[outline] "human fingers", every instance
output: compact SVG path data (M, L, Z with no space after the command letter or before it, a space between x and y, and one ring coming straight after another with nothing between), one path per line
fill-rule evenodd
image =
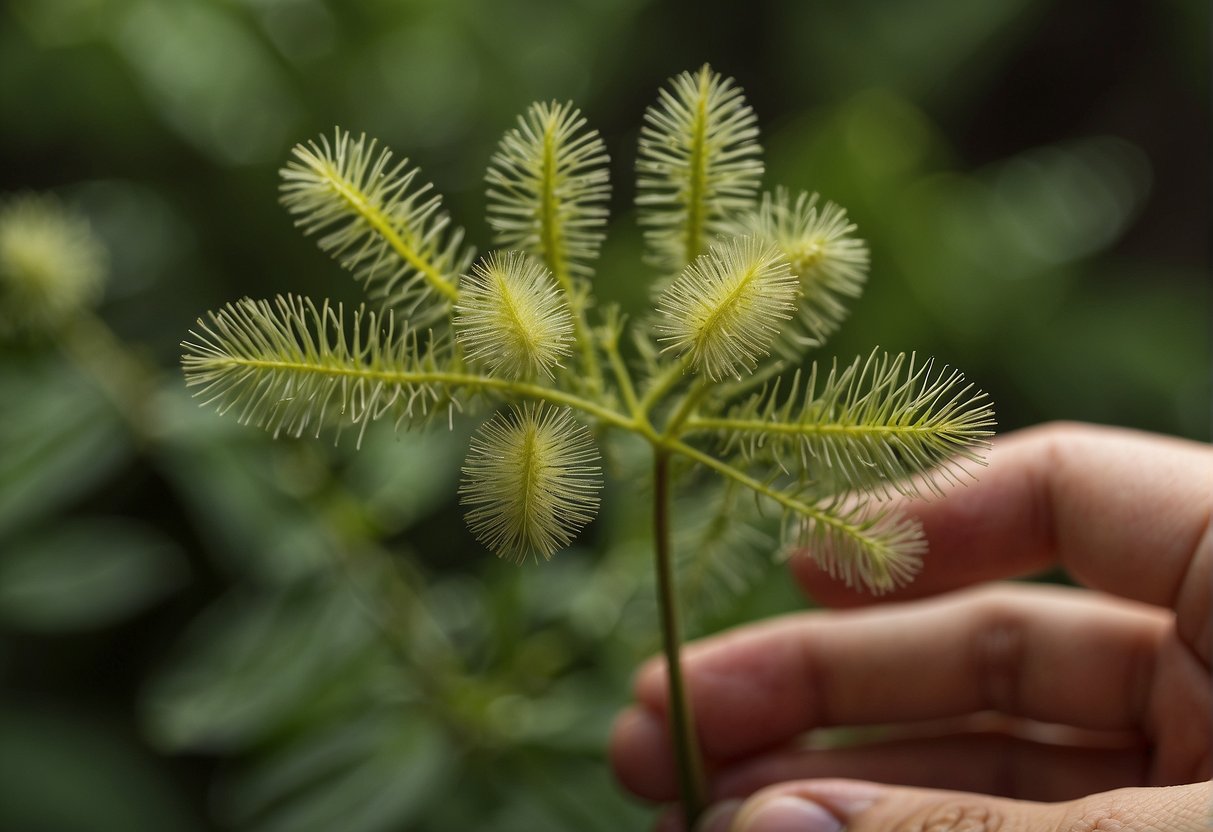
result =
M1149 764L1150 748L1139 738L1104 732L1072 732L1053 726L1023 725L1023 737L1012 733L1021 727L1007 725L1008 733L1001 730L916 737L826 748L794 748L771 752L720 768L711 779L713 799L744 798L764 788L786 782L822 777L863 779L888 784L952 790L1039 801L1066 800L1118 788L1143 785Z
M887 784L946 789L1043 801L1071 799L1100 791L1143 784L1150 750L1139 738L1101 732L1082 732L1081 737L1051 726L1025 726L1024 737L1000 731L923 736L825 748L790 747L762 753L737 762L720 764L711 772L710 797L716 801L746 797L766 787L786 782L823 777L864 779ZM657 803L677 799L677 784L671 769L655 768L655 776L643 781L640 796ZM652 730L664 733L664 726L654 721ZM1037 740L1027 736L1047 734ZM659 738L654 747L665 747Z
M787 744L810 729L835 725L883 724L966 715L987 711L1094 729L1137 729L1150 688L1153 654L1169 633L1170 615L1142 604L1059 587L1004 586L975 590L925 602L826 614L805 613L743 628L687 646L683 659L701 748L710 767ZM612 736L611 758L621 782L639 794L660 799L669 796L647 794L672 771L664 726L666 694L664 666L655 660L643 668L635 684L638 708L622 715ZM1175 718L1201 721L1199 702L1193 715L1176 713Z
M961 793L880 785L852 780L812 780L785 784L762 791L741 804L731 803L711 807L695 832L844 832L901 832L912 829L962 829L972 832L1029 832L1046 829L1062 832L1088 832L1095 829L1117 829L1125 832L1189 832L1207 827L1210 799L1213 795L1208 783L1156 788L1134 788L1105 792L1065 803L1039 803Z
M906 501L903 508L921 520L931 549L916 580L890 598L911 598L996 579L1031 573L1059 564L1086 586L1176 610L1181 633L1208 664L1213 635L1210 601L1213 589L1213 446L1121 429L1071 424L1053 424L1008 435L997 439L987 467L976 482L952 489L943 499ZM848 590L817 568L809 556L792 559L792 569L811 596L828 605L851 605L873 601L872 597Z

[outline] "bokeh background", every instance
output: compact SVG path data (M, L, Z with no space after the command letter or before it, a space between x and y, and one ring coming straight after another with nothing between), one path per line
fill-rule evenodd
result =
M819 356L866 354L875 343L957 364L994 397L1002 430L1058 418L1118 424L1208 440L1210 425L1209 6L1204 0L894 0L663 3L647 0L10 0L0 11L0 192L49 191L86 216L108 250L108 282L99 306L54 338L0 342L0 828L41 832L645 829L650 811L619 794L603 761L603 740L637 661L657 648L643 491L616 481L585 541L550 564L519 569L498 563L465 533L454 495L469 424L415 438L375 426L361 448L271 439L194 406L177 370L178 344L199 315L232 299L289 291L355 300L353 281L296 232L276 202L277 170L293 143L341 126L373 134L421 165L481 251L491 243L483 215L483 169L499 136L533 99L575 99L612 154L613 219L596 286L600 297L643 309L652 275L641 263L631 172L640 115L668 77L706 62L740 82L761 119L769 182L815 190L847 207L873 249L872 279L842 332ZM749 590L709 604L686 590L695 633L802 605L778 568L762 570ZM755 532L746 542L768 561L775 544Z

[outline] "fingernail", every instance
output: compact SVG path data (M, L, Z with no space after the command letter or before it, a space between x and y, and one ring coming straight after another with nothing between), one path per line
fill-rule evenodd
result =
M727 800L709 807L695 827L695 832L729 832L733 821L742 805L742 800Z
M780 796L764 802L737 819L736 832L842 832L844 826L832 813L815 803L791 796Z

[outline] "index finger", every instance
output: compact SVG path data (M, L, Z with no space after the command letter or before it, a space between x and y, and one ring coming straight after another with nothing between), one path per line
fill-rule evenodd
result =
M1176 611L1181 634L1208 662L1213 634L1209 619L1213 581L1213 448L1205 444L1122 429L1061 423L1021 431L999 439L976 483L951 490L943 499L906 501L905 510L922 521L930 548L916 581L883 600L919 597L994 579L1025 575L1060 565L1080 584ZM807 556L793 557L792 569L812 597L828 605L850 606L875 600L833 581Z

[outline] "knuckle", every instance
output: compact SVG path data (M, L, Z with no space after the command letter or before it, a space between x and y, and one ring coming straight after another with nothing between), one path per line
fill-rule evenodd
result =
M1019 434L1029 436L1035 439L1060 446L1064 445L1066 441L1078 436L1089 435L1092 431L1091 425L1076 420L1053 420L1022 429Z
M1176 822L1183 809L1165 802L1159 791L1134 789L1111 793L1100 798L1095 806L1091 801L1083 801L1076 805L1067 822L1061 826L1060 832L1155 832L1166 829L1188 827L1171 825L1166 818ZM1166 811L1159 813L1163 806L1167 807Z
M981 696L985 707L1006 714L1018 714L1020 710L1020 673L1026 646L1025 624L1021 610L1001 599L989 598L987 604L983 622L972 632L971 653L976 672L975 677L981 681Z
M1082 813L1073 823L1064 827L1064 832L1131 832L1142 828L1135 824L1135 813L1115 808L1102 808Z
M1062 823L1052 828L1057 832L1176 832L1208 828L1210 799L1213 793L1208 783L1195 783L1186 786L1142 788L1127 788L1092 796L1067 804Z

